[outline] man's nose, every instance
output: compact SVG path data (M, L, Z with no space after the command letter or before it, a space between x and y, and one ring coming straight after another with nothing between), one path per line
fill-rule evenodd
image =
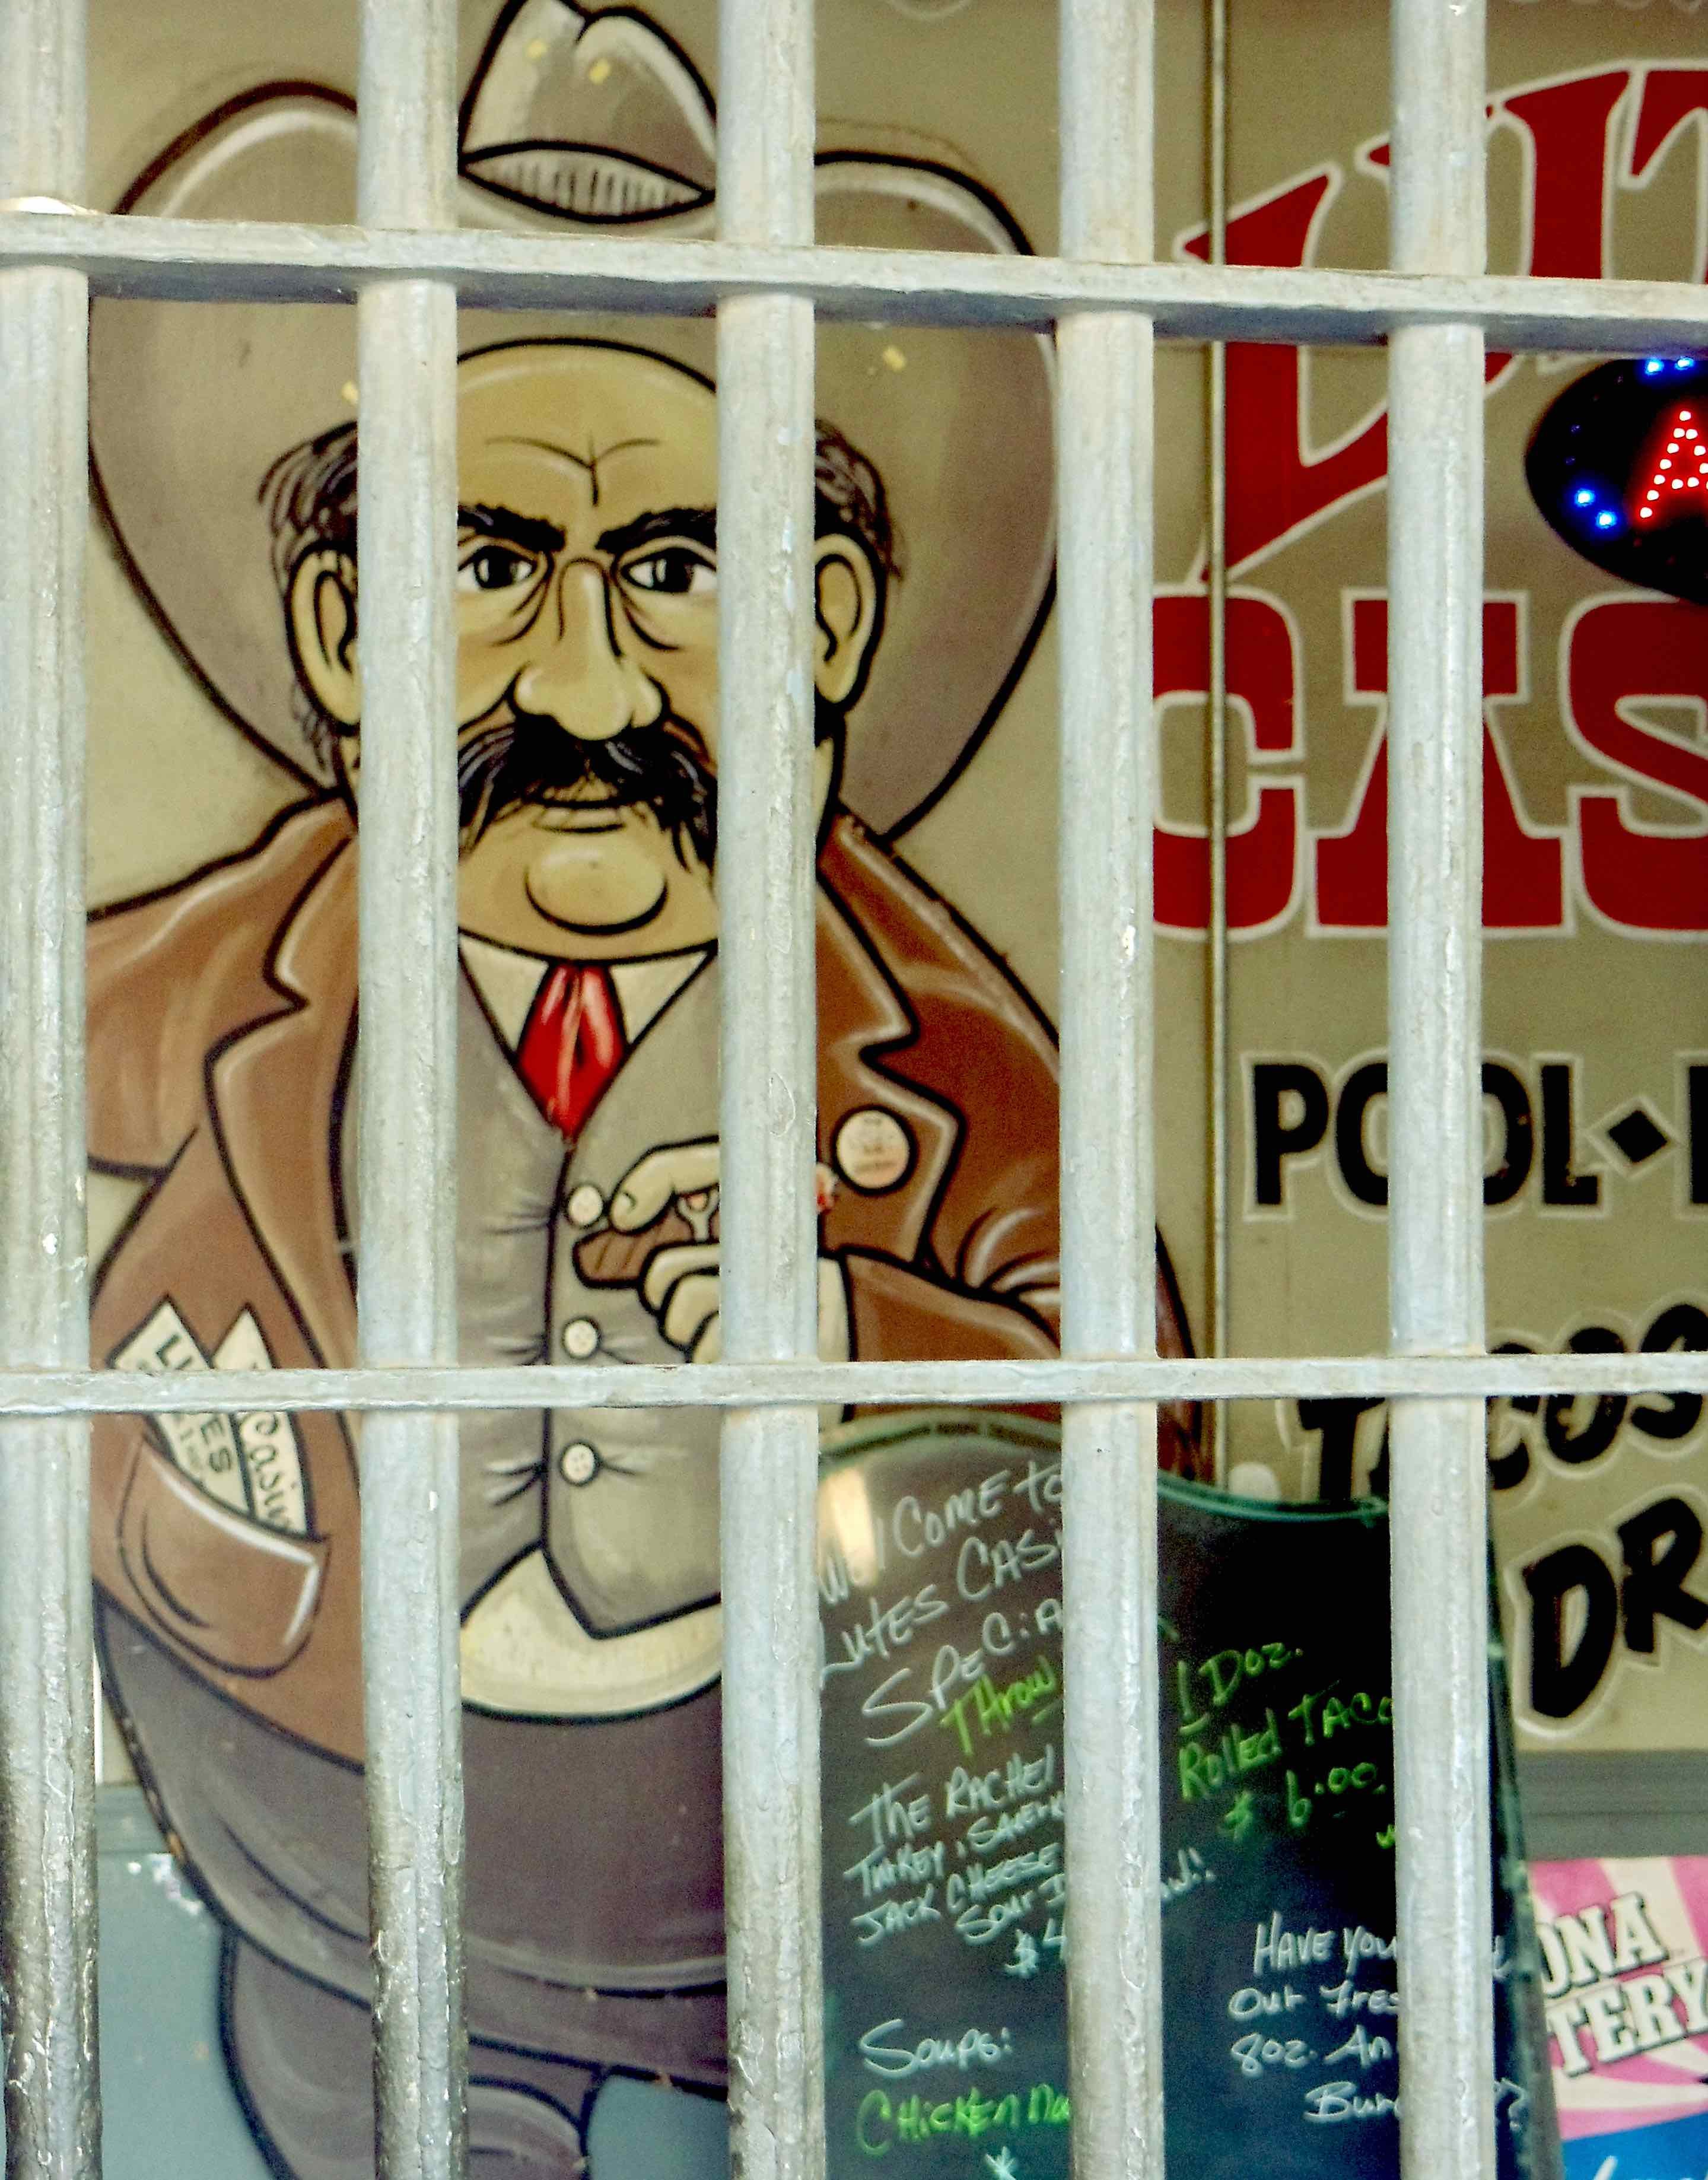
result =
M532 653L515 683L515 698L521 709L553 718L571 735L588 740L609 740L630 728L654 724L666 709L663 691L623 644L622 608L606 570L591 560L574 559L563 565L534 629L523 640Z

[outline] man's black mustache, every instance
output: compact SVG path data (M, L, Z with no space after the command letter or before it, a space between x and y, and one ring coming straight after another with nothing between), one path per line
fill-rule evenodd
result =
M716 782L695 731L672 715L601 740L579 739L549 718L522 711L476 731L460 747L458 768L462 853L469 853L488 828L513 809L592 786L618 805L650 807L686 867L689 849L709 869L717 852Z

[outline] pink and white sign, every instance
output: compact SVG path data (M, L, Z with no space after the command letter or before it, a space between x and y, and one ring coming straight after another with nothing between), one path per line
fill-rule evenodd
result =
M1708 1858L1536 1863L1530 1873L1545 1973L1546 2011L1568 2180L1694 2180L1708 2169Z

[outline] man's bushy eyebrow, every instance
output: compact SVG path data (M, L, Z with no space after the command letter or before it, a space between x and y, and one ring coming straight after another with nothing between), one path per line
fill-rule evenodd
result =
M650 511L602 533L597 542L600 551L618 557L644 545L667 539L686 539L714 552L717 545L717 515L715 507L666 509Z
M564 531L547 520L526 516L513 509L480 504L459 508L459 528L513 545L524 551L550 553L561 550L566 541Z

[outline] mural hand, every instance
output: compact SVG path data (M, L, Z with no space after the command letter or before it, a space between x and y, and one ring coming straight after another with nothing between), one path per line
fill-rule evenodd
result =
M575 1243L576 1268L583 1280L591 1285L640 1285L655 1256L681 1245L706 1245L717 1240L717 1144L714 1138L651 1152L629 1170L612 1192L607 1223Z
M720 1307L720 1244L708 1241L659 1248L651 1258L640 1285L643 1299L657 1318L666 1340L686 1353L693 1350L711 1318L716 1316Z
M721 1300L721 1248L715 1233L720 1171L719 1145L714 1138L655 1149L637 1163L612 1191L608 1215L612 1230L629 1234L656 1230L643 1261L629 1269L667 1340L694 1362L713 1362L722 1355ZM846 1360L851 1348L847 1287L838 1262L821 1256L818 1266L818 1352L823 1360Z
M661 1148L643 1157L618 1183L611 1197L608 1214L611 1226L619 1232L635 1232L653 1225L673 1205L694 1224L695 1211L706 1214L716 1208L711 1200L720 1181L720 1146L714 1137Z
M721 1275L717 1244L662 1247L652 1257L642 1283L643 1299L659 1320L664 1337L695 1362L711 1362L722 1359ZM850 1350L850 1327L847 1289L841 1265L834 1258L821 1255L817 1263L817 1353L821 1361L849 1360Z

